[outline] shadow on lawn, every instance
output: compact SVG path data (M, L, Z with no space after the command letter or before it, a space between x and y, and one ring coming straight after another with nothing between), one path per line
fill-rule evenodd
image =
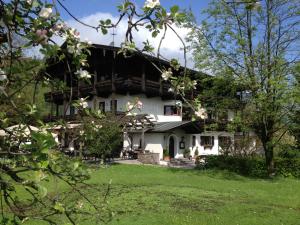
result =
M233 180L240 181L246 181L247 179L260 180L269 180L271 181L273 179L269 179L267 176L264 178L259 177L242 175L231 171L226 170L210 169L196 169L198 168L192 169L170 168L169 168L167 169L173 173L175 173L190 174L202 176L203 175L210 177L210 178L219 179Z

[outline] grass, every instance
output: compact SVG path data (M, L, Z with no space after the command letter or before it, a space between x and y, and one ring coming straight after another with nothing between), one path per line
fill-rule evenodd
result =
M156 224L169 225L195 224L212 225L253 225L257 224L262 225L295 225L300 224L300 180L292 179L279 179L273 180L251 179L233 174L228 172L173 169L150 166L124 165L115 165L108 168L103 168L94 171L89 182L97 191L93 189L81 189L100 207L107 189L107 184L111 181L108 204L104 206L104 215L110 211L114 216L106 224L146 225ZM95 224L98 219L82 215L78 224ZM69 202L76 202L80 197L74 193L69 193ZM56 219L63 224L67 221L62 217ZM42 224L38 223L28 222L24 224Z

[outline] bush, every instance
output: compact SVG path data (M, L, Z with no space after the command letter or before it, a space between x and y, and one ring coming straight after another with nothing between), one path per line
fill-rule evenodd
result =
M275 166L277 174L286 177L295 177L300 178L300 158L276 158L275 162Z
M287 158L285 159L290 158L288 159L295 158L300 158L300 149L298 149L293 146L292 146L287 145L283 147L285 148L279 152L278 155L281 158Z
M260 157L248 157L228 156L221 155L217 156L207 156L206 159L205 169L215 169L226 170L240 174L246 176L254 177L263 178L267 176L267 171L264 158ZM277 174L285 177L290 176L300 178L300 158L296 158L292 159L288 158L275 158L275 166ZM202 166L197 168L203 168Z
M189 158L191 154L190 150L188 149L184 149L183 153L184 157L185 158Z

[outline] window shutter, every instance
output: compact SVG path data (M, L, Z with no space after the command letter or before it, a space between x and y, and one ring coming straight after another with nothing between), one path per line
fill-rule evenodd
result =
M211 137L211 143L213 147L214 145L214 136Z

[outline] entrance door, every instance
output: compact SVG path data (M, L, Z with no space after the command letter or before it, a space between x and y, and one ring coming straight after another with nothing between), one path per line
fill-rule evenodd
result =
M169 139L169 154L170 158L174 158L175 154L175 143L174 138L172 135Z

